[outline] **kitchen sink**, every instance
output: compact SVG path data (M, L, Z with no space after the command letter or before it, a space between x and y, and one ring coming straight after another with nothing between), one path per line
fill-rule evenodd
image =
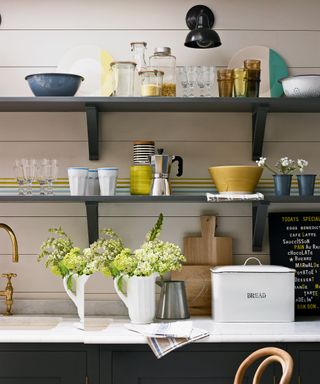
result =
M55 328L63 319L59 317L45 317L18 316L8 317L2 316L4 317L0 317L0 331L3 330L49 330Z
M84 326L84 330L87 331L101 331L107 328L111 322L110 319L104 318L85 318Z

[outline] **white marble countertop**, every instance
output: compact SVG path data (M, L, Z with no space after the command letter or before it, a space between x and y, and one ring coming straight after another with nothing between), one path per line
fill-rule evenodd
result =
M40 317L24 316L18 316L8 319L0 318L0 342L5 343L74 343L97 344L145 344L147 340L143 336L128 330L123 326L129 320L125 318L98 318L89 319L89 330L84 331L74 328L75 319L69 318L53 318L43 317L47 330L43 325ZM215 343L223 342L320 342L320 320L306 321L300 321L292 323L216 323L209 318L193 318L194 327L206 329L211 335L197 342ZM97 329L92 329L93 324L98 325ZM52 318L57 323L53 323Z

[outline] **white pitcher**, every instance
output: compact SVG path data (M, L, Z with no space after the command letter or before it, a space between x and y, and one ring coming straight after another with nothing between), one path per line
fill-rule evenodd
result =
M77 328L84 329L85 307L85 285L91 275L82 275L80 276L76 274L71 276L74 282L75 293L68 288L67 283L69 276L64 276L63 281L64 289L77 308L79 318L79 322L74 324Z
M124 276L126 284L126 295L121 292L118 286L119 277L114 279L114 286L117 293L128 309L130 319L132 323L139 324L145 324L150 323L154 320L155 314L155 284L158 274L155 273L148 277L138 276L131 276L133 277Z

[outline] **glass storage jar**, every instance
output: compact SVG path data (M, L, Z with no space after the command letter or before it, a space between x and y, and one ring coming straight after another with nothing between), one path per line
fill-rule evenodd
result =
M143 70L139 72L140 81L141 87L141 96L147 97L154 96L160 96L162 95L162 91L163 81L164 72L154 69L151 69L147 70Z
M164 72L163 81L162 92L162 96L176 96L176 57L171 54L171 49L168 47L155 48L154 55L150 57L150 66L155 69Z
M136 63L128 61L117 61L110 64L112 70L113 88L114 90L112 96L118 96L127 97L134 96L134 87L135 71Z
M137 64L135 69L134 90L134 96L141 96L141 89L140 84L139 71L145 70L147 67L146 55L147 43L145 42L132 42L130 43L131 49L131 60Z

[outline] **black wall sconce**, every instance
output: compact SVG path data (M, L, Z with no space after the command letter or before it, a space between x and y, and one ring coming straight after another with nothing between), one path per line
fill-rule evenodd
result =
M215 18L213 13L208 7L201 5L196 5L189 10L186 16L186 23L191 32L189 32L186 38L184 45L187 47L200 49L217 47L221 45L221 41L219 36L217 32L211 29L213 28Z

